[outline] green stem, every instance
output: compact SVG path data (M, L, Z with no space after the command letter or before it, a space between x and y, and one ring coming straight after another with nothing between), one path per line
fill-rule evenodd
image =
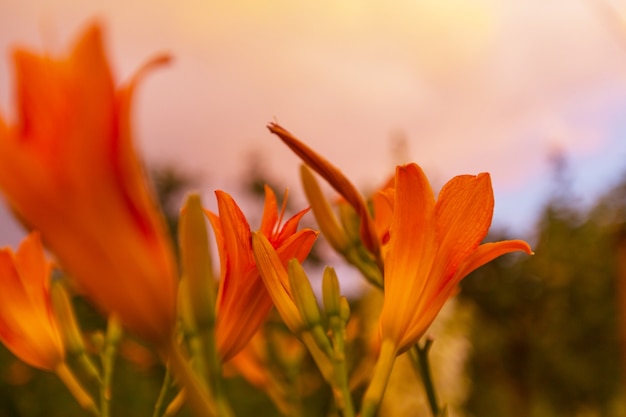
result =
M343 254L346 260L360 271L366 279L369 282L377 288L382 290L384 286L383 283L383 279L381 269L375 261L371 257L368 251L363 247L361 243L357 243Z
M200 377L203 378L206 383L209 384L211 380L211 373L207 358L207 353L208 345L205 349L205 345L198 332L197 329L186 331L184 339L186 341L186 345L188 349L189 355L192 358L193 366Z
M222 417L233 417L233 413L224 390L222 382L221 365L221 359L216 347L215 334L215 325L206 328L200 327L201 332L200 335L201 345L206 353L205 360L205 366L207 366L208 375L206 374L209 379L209 383L215 400L219 416Z
M427 339L423 347L420 347L418 343L412 347L410 351L410 356L415 368L418 369L422 380L428 401L431 411L434 417L438 417L441 411L437 398L435 386L433 382L429 361L428 354L433 342L433 339Z
M82 369L88 374L88 376L94 380L100 385L102 384L102 377L98 369L94 363L88 355L86 351L82 351L79 355L77 359L78 364L81 365Z
M181 390L172 400L165 410L163 417L173 417L177 415L183 406L185 402L185 391Z
M171 381L171 374L169 368L166 368L165 375L164 375L160 391L156 402L154 408L153 417L160 417L163 415L165 407L165 399L170 387Z
M338 316L330 317L330 326L332 331L333 345L333 350L332 359L334 364L335 374L335 381L336 387L333 387L335 401L343 417L354 417L354 409L348 383L347 368L345 358L345 349L344 332L345 328L342 324L341 318Z
M173 338L161 348L161 355L168 361L172 371L180 385L185 388L185 397L194 415L198 417L213 417L217 416L216 410L206 386L203 385L180 350L180 347Z
M94 402L91 396L84 388L76 378L75 376L68 367L66 363L63 362L57 367L55 371L57 375L65 385L83 409L87 410L91 415L99 417L100 415L99 411Z
M102 372L102 379L100 387L100 411L101 417L109 417L110 413L111 387L114 364L117 351L117 347L122 337L122 328L117 318L113 314L108 318L107 329L101 354Z
M328 383L332 383L334 376L334 370L333 365L329 359L326 352L320 347L311 332L305 331L300 334L300 337L303 343L307 348L312 358L323 377Z
M397 349L395 343L389 339L385 339L382 343L377 363L376 363L373 376L363 398L361 413L361 417L375 417L381 402L389 380L397 354Z
M312 331L304 331L300 335L302 341L306 346L324 379L331 387L337 408L339 409L344 417L354 417L354 412L348 385L347 372L345 364L345 354L342 342L339 350L333 348L324 333L323 337L326 339L324 343L321 336L316 337Z

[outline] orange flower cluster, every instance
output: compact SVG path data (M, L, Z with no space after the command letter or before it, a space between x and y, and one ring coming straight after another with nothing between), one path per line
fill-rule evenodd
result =
M491 224L494 200L489 174L456 176L445 185L436 199L428 180L419 166L413 163L397 167L393 181L388 182L372 199L373 213L368 210L363 198L342 172L279 125L270 123L269 130L275 134L336 190L354 210L360 221L360 235L362 244L370 254L363 256L350 240L348 231L337 222L327 203L317 201L324 200L315 181L306 169L302 170L303 183L320 228L333 247L341 253L347 261L359 268L370 281L384 289L383 307L379 320L379 355L372 379L364 396L361 411L363 417L375 415L385 390L396 356L415 346L431 324L445 303L454 293L458 283L473 270L504 254L516 251L532 253L528 244L520 240L515 240L481 244ZM375 260L381 277L371 272L370 260ZM280 277L280 273L268 269L264 272L268 278Z
M117 88L103 48L101 27L92 24L65 57L53 58L19 49L14 53L17 93L17 121L9 122L0 114L0 191L21 222L33 231L16 252L0 249L0 340L21 359L37 368L65 373L63 338L51 306L49 294L51 264L45 258L42 240L74 282L77 289L106 314L116 316L124 327L152 344L172 362L195 412L202 416L214 413L208 397L176 347L178 271L169 234L134 146L131 124L131 101L137 84L151 67L169 60L161 56L149 62L127 83ZM443 187L437 198L421 168L413 163L397 167L394 178L372 197L371 206L342 172L276 123L268 128L332 186L353 209L359 226L351 229L336 219L331 206L324 198L311 171L302 169L304 187L320 228L334 249L385 292L379 323L379 343L388 358L380 362L375 373L387 378L396 356L417 344L464 276L497 257L515 251L532 253L528 243L518 240L483 243L492 221L494 200L489 173L456 176ZM211 343L222 362L230 360L249 344L274 304L292 332L302 337L345 412L352 413L343 356L343 332L350 315L347 300L341 297L335 271L326 273L325 309L322 313L301 264L309 254L319 232L298 226L308 209L300 211L283 223L285 201L279 211L275 193L266 185L264 210L259 232L253 232L243 212L227 192L216 191L218 213L203 210L197 196L194 215L181 234L184 264L183 271L209 285L196 287L214 290L204 217L208 217L216 237L221 267L217 291L210 294ZM365 395L372 405L364 416L374 413L385 386L373 384ZM203 306L192 293L195 320L202 322L197 309ZM332 316L332 328L325 328L327 315ZM200 222L203 233L192 233ZM193 260L203 263L195 269Z
M392 341L397 354L403 352L415 344L428 328L459 282L472 271L499 256L514 251L532 252L527 242L516 240L481 244L491 224L494 204L493 192L489 174L484 173L477 176L463 175L455 177L444 186L436 200L429 182L420 167L415 163L397 167L393 183L389 182L373 198L374 214L368 211L363 199L343 173L279 125L271 124L267 127L318 173L331 184L354 209L361 220L361 237L374 258L382 260L384 283L384 300L380 323L380 339ZM328 219L318 217L318 224L329 224ZM326 211L322 216L330 216Z

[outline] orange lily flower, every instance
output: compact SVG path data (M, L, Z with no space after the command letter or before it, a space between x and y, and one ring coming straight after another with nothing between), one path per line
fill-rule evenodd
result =
M418 342L462 279L477 268L506 253L521 251L532 254L529 244L521 240L512 240L481 244L491 224L494 204L493 192L489 174L456 176L445 185L436 199L428 180L419 166L415 163L396 167L394 191L387 190L381 198L388 199L393 194L393 202L380 202L382 206L386 205L384 218L388 218L389 206L391 210L388 240L383 249L384 265L384 297L379 329L380 349L378 360L369 386L363 398L362 416L374 416L382 398L397 355L409 349Z
M504 254L515 251L532 253L528 244L520 240L514 240L480 244L487 234L491 223L494 203L493 193L489 174L483 173L476 176L464 175L455 177L444 186L436 200L428 180L419 166L413 163L396 168L394 205L389 233L388 247L385 252L384 267L384 301L380 321L380 335L383 341L392 342L398 354L414 345L425 332L448 298L453 294L458 283L473 270Z
M221 266L221 274L216 305L217 313L216 336L218 350L225 362L238 353L246 345L262 324L273 305L272 300L259 274L254 258L251 245L252 233L246 218L231 196L222 191L216 191L219 215L206 211L211 223L217 240ZM317 236L317 232L308 228L297 231L298 224L308 209L303 210L293 216L280 227L285 208L284 202L279 215L275 193L266 185L264 210L259 232L266 236L278 253L282 263L286 265L290 259L295 258L302 262L308 255Z
M65 352L58 324L52 310L49 284L51 265L45 258L39 234L35 232L25 238L15 254L10 248L0 249L0 279L2 286L0 293L0 341L21 360L34 367L49 371L55 371L64 360Z
M10 126L0 117L0 187L10 205L25 224L40 231L43 239L85 294L103 311L116 314L124 326L147 340L160 343L172 334L175 320L176 267L168 233L133 145L130 117L131 100L137 83L149 67L166 61L168 57L161 57L148 63L128 84L116 90L102 42L100 26L91 25L64 58L55 59L18 48L13 55L17 78L17 122Z

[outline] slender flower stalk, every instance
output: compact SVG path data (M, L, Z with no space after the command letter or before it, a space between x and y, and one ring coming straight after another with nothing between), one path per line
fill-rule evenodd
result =
M340 295L339 282L337 275L332 267L328 267L324 270L323 281L323 298L325 310L328 318L328 323L329 335L332 341L332 346L333 350L331 355L335 372L335 378L334 382L337 389L334 392L337 407L341 412L343 417L350 417L354 416L354 409L349 386L345 344L346 325L349 319L349 308L346 298ZM343 310L347 306L347 312Z
M70 297L62 279L54 278L51 284L50 295L54 311L66 351L67 356L76 360L87 374L96 381L102 384L102 378L100 372L88 354L73 306Z
M428 355L433 342L433 338L427 338L423 346L418 343L413 346L408 352L412 363L415 369L419 372L426 394L432 415L436 417L440 416L441 409L437 398L435 386L433 379L430 365Z
M214 401L209 392L207 387L194 371L192 367L182 351L178 342L173 339L168 343L159 346L159 352L168 365L174 375L177 381L184 389L180 395L176 397L172 404L167 408L177 409L181 405L179 401L185 400L195 417L211 417L218 416ZM165 415L169 415L167 409Z
M360 417L375 417L386 389L393 367L397 353L397 346L390 339L386 339L382 342L372 378L362 401L361 413Z
M149 62L124 87L116 88L103 45L101 27L95 23L86 30L66 55L58 59L21 49L16 50L13 56L17 81L17 121L10 125L0 115L0 188L9 204L25 224L40 231L44 241L85 294L104 312L117 314L124 326L145 339L157 343L167 340L172 333L175 319L175 299L176 269L170 240L161 214L157 207L133 144L130 108L136 85L149 68L167 61L168 57L161 56Z
M71 371L65 362L63 362L54 370L57 376L64 384L72 395L83 409L87 411L92 415L98 417L103 417L98 410L91 396L84 388L73 373Z
M221 264L221 274L217 298L217 321L216 330L217 346L223 361L227 361L239 352L248 342L259 328L272 307L272 300L259 274L252 250L252 232L244 214L229 194L217 190L218 214L207 212L217 240ZM289 219L281 226L285 206L279 212L275 194L266 185L264 210L259 233L263 234L277 252L284 266L290 258L294 258L303 261L309 253L318 233L308 228L297 230L298 224L308 209L299 212Z

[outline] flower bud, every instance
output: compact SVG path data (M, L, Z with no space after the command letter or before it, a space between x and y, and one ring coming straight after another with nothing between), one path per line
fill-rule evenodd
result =
M328 316L340 316L340 299L341 299L339 283L335 270L331 267L326 267L323 276L323 299L325 311Z
M316 298L309 281L304 270L300 264L296 259L291 259L288 264L288 273L291 290L294 301L297 307L303 322L306 328L311 329L316 326L321 324L322 318Z
M216 286L212 273L212 265L209 247L205 214L198 194L191 194L187 199L180 216L179 231L179 240L181 256L182 272L186 280L185 292L188 300L191 316L194 321L193 325L201 329L208 326L212 326L215 320L215 312Z
M300 170L303 187L308 201L322 233L332 247L339 253L344 254L350 245L350 239L343 227L339 223L329 203L323 194L314 176L310 170L306 165L302 165Z

